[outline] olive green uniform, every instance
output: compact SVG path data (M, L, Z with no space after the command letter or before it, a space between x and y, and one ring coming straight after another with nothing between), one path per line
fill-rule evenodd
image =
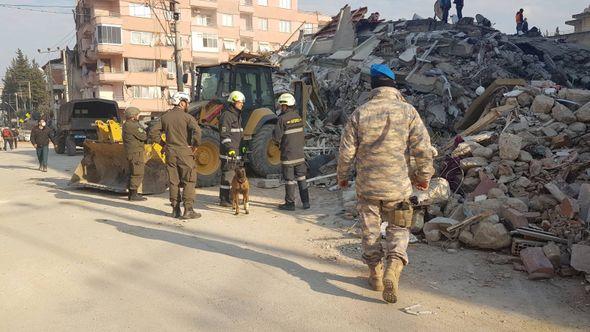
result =
M380 263L384 255L388 261L399 258L405 266L408 262L407 251L412 214L409 198L412 192L411 177L417 182L428 182L434 173L433 163L434 151L431 145L429 134L416 110L406 101L397 89L389 87L382 87L372 90L369 101L355 110L346 126L341 139L338 166L338 180L344 180L349 178L353 166L357 166L356 187L358 199L357 207L363 230L363 259L370 266L375 266ZM386 247L384 252L380 239L380 226L382 221L389 222L386 231ZM410 157L415 159L415 167L409 168Z
M165 133L166 139L164 151L166 156L166 162L169 179L170 200L173 206L178 206L180 198L180 188L183 188L182 197L185 209L191 210L194 204L197 175L196 165L192 148L196 148L200 145L201 135L201 130L195 118L177 106L164 114L160 119L150 130L149 134L151 141L161 143L161 132Z
M128 187L131 190L137 190L141 187L143 180L145 164L145 154L144 145L147 141L147 134L138 121L134 120L127 120L123 125L122 136L123 134L123 142L128 162L129 162L130 176Z

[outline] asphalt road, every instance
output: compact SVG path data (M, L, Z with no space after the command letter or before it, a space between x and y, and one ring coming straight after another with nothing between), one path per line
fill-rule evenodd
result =
M315 187L312 194L314 208L310 211L285 214L274 209L283 196L282 190L254 190L251 215L237 217L216 205L216 189L198 190L198 207L204 215L202 219L183 223L168 217L169 208L166 194L150 197L146 202L130 203L122 196L95 191L68 188L68 180L81 156L69 157L50 154L48 173L38 172L33 149L28 147L0 154L0 331L50 331L73 330L96 331L279 330L306 331L412 330L445 331L537 331L588 330L590 323L590 301L578 279L558 279L540 282L528 281L525 275L505 265L492 265L484 259L488 253L463 250L452 254L424 245L412 245L410 252L411 263L403 273L401 303L385 305L379 294L365 288L364 268L358 257L359 239L343 231L338 216L338 195ZM404 313L401 309L415 304L432 313L416 316Z

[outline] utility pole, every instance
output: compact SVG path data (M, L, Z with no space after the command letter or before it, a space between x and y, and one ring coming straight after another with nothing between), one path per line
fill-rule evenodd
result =
M63 50L62 53L62 60L64 68L64 84L65 88L64 92L65 96L64 95L65 102L69 102L69 80L68 73L67 50Z
M181 45L181 37L179 29L180 13L181 13L179 3L173 0L170 3L170 10L173 15L174 24L173 25L175 37L174 47L174 51L176 68L176 72L177 90L180 92L184 91L183 72L182 56L181 54L182 50Z
M18 92L15 92L16 102L16 111L15 118L19 117L18 116L19 109L18 98ZM10 122L12 122L12 119L9 119Z

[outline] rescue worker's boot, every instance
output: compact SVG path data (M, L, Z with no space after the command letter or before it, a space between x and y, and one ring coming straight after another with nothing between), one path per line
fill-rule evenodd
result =
M172 206L173 210L172 215L173 218L180 218L181 216L181 209L180 204L176 203L177 204L173 203Z
M146 198L141 195L137 193L137 190L131 189L129 189L128 200L131 201L144 201L148 199Z
M299 191L301 200L302 201L303 209L308 210L306 209L310 209L309 195L309 191L308 188L302 189L300 187Z
M201 216L201 214L195 211L194 211L192 207L185 207L184 213L180 219L187 220L200 218Z
M295 211L295 205L294 203L290 203L286 202L287 203L281 204L278 206L279 210L291 211Z
M230 199L230 190L228 189L220 189L220 206L223 207L233 207L233 205Z
M43 166L42 170L43 172L47 172L47 166Z
M385 269L383 280L383 291L382 295L384 300L389 303L396 303L398 298L399 284L399 279L404 265L402 261L398 259L392 259L387 262L386 271Z
M369 273L368 282L371 289L375 291L383 291L384 288L383 283L383 264L381 263L376 264L378 265L369 265Z

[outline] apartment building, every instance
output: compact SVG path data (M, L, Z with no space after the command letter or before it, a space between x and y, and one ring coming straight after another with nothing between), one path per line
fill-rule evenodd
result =
M170 107L167 103L169 95L177 90L174 61L174 39L172 35L173 14L169 10L169 1L109 0L78 0L76 11L77 46L82 75L80 92L83 98L102 98L116 100L121 109L131 106L139 107L145 113L164 111ZM243 50L254 52L264 52L278 49L281 45L297 38L300 30L310 33L316 30L324 22L330 21L330 17L314 13L297 11L297 0L177 0L177 6L180 10L180 20L176 24L181 36L183 67L187 73L193 65L218 63ZM186 84L185 91L191 89Z

